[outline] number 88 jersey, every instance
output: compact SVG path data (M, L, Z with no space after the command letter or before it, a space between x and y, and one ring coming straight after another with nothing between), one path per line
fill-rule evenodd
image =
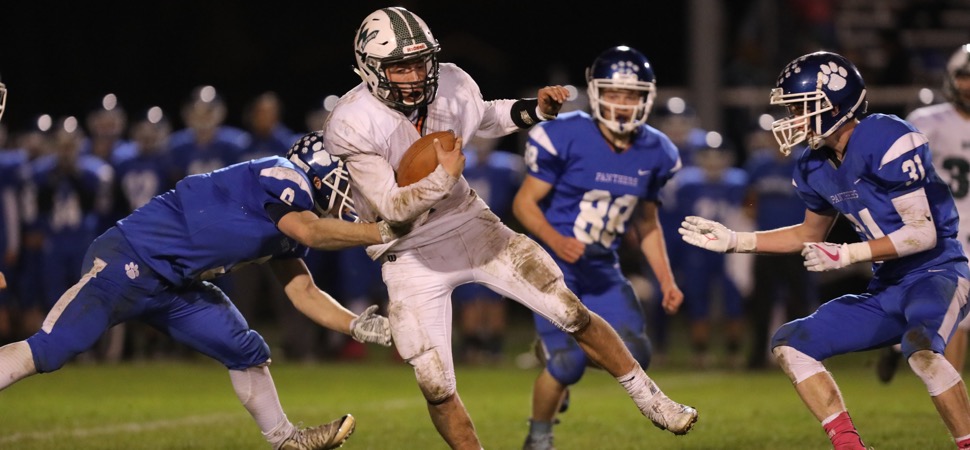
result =
M933 164L941 178L948 184L955 201L955 205L960 216L959 232L958 237L966 253L970 256L970 118L963 117L950 102L918 108L910 113L906 119L927 137Z
M575 111L560 115L558 119L541 123L530 131L524 158L530 175L553 185L552 191L539 204L549 223L562 235L571 236L588 245L596 245L607 251L615 251L638 202L643 201L657 201L659 190L680 168L681 164L677 149L665 134L647 125L640 126L630 148L615 153L600 132L594 120L585 112Z

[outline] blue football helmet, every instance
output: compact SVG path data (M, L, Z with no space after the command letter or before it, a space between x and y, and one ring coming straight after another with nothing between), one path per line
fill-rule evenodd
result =
M857 68L845 58L835 53L821 51L801 56L789 63L779 75L775 88L771 90L770 104L787 107L789 115L772 123L772 130L783 154L788 155L794 146L807 140L811 149L819 149L826 138L850 120L864 114L867 108L865 84Z
M324 148L322 132L316 131L305 135L294 143L285 157L306 173L310 180L314 194L314 200L317 211L321 216L339 218L353 222L358 222L359 218L353 204L350 192L349 175L344 166L344 162L328 153Z
M435 98L438 85L439 69L437 55L440 50L440 45L425 22L415 14L401 7L381 8L367 16L359 27L355 39L356 72L367 85L371 93L382 102L394 109L407 112L431 103ZM406 83L391 82L387 76L386 69L391 65L411 62L425 65L426 76L423 80Z
M970 113L970 90L965 88L962 90L959 88L957 78L970 77L970 44L966 44L960 46L951 56L947 64L943 92L947 100L954 104L955 107L965 112Z
M656 94L655 75L649 60L640 52L627 46L618 46L609 49L599 55L586 71L587 87L591 110L595 118L614 132L621 134L629 134L647 121ZM632 106L608 102L601 98L602 89L622 89L640 92L640 102ZM609 118L603 115L605 110L610 110Z

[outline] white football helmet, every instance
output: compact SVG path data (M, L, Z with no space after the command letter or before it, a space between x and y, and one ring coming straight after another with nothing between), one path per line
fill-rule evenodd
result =
M970 90L960 90L957 81L957 77L970 77L970 44L965 44L960 46L952 55L947 64L943 92L947 100L951 102L959 109L965 112L970 112Z
M375 11L366 17L358 30L355 40L356 72L367 85L371 93L382 102L395 109L407 112L428 104L434 100L438 84L438 64L437 57L440 47L425 22L415 14L401 7L389 7ZM386 66L397 63L422 60L426 63L427 73L425 80L412 83L391 83L386 76Z

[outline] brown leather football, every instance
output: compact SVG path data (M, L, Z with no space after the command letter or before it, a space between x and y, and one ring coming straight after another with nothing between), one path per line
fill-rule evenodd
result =
M437 157L433 143L436 138L445 150L453 149L456 138L451 130L431 133L420 138L410 146L401 159L396 172L396 180L398 185L402 187L412 184L422 179L435 170L438 165Z

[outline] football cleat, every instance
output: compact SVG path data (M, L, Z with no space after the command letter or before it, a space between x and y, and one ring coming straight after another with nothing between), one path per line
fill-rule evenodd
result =
M326 450L341 447L353 432L355 428L355 420L352 415L348 414L340 418L323 425L298 430L278 448L281 450Z
M553 436L551 432L547 434L535 435L528 435L523 446L523 450L555 450L553 443Z
M675 402L662 393L658 393L659 398L651 403L644 413L658 428L669 431L676 435L683 435L690 431L698 418L698 411L692 407Z

